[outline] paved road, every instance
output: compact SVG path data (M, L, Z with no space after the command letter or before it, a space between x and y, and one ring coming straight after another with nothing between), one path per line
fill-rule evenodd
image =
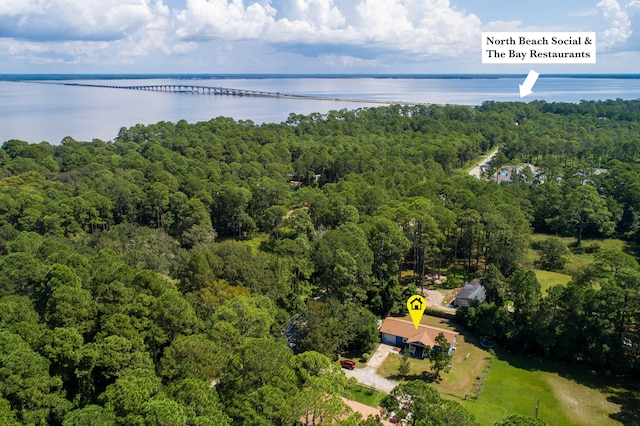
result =
M498 152L498 148L497 148L492 152L480 163L469 172L469 176L470 175L478 179L480 179L482 171L482 166L489 163L497 153Z

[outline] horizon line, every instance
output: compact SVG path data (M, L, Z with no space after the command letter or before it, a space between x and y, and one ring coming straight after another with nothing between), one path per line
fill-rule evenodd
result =
M143 73L14 73L0 74L0 80L14 80L20 77L46 77L52 79L86 78L97 77L103 78L107 77L122 78L196 78L200 77L215 78L236 78L240 77L249 78L410 78L520 78L526 73L155 73L145 72ZM540 78L640 78L640 73L540 73Z

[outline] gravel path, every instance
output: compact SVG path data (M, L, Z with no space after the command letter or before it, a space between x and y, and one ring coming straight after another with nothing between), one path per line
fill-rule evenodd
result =
M433 290L424 290L427 295L426 299L427 303L427 306L431 307L438 310L449 313L455 314L457 309L446 306L442 304L444 297L439 291Z

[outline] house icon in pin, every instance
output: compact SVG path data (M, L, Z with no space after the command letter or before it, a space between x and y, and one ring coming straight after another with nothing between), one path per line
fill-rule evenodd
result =
M412 310L422 310L422 308L423 302L421 298L416 296L412 299L409 302Z

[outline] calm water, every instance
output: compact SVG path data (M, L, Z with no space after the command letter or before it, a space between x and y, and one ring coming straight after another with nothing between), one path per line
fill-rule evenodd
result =
M0 143L9 139L19 139L34 142L46 141L57 145L66 135L87 142L93 139L112 140L121 127L184 119L190 122L204 121L220 116L260 123L285 121L290 113L307 114L314 112L326 113L331 110L359 108L376 104L334 101L199 95L71 86L34 82L44 76L20 76L31 81L25 82L9 81L10 77L0 77ZM518 86L525 76L506 76L490 78L461 78L413 76L392 78L361 77L292 77L272 76L260 78L245 76L230 77L158 78L116 78L112 76L96 76L72 81L78 83L121 85L169 84L188 84L336 98L446 104L480 105L484 100L519 101ZM534 94L524 99L528 101L537 99L549 101L577 102L581 100L628 99L640 99L640 76L604 76L585 78L565 76L542 76L535 85Z

